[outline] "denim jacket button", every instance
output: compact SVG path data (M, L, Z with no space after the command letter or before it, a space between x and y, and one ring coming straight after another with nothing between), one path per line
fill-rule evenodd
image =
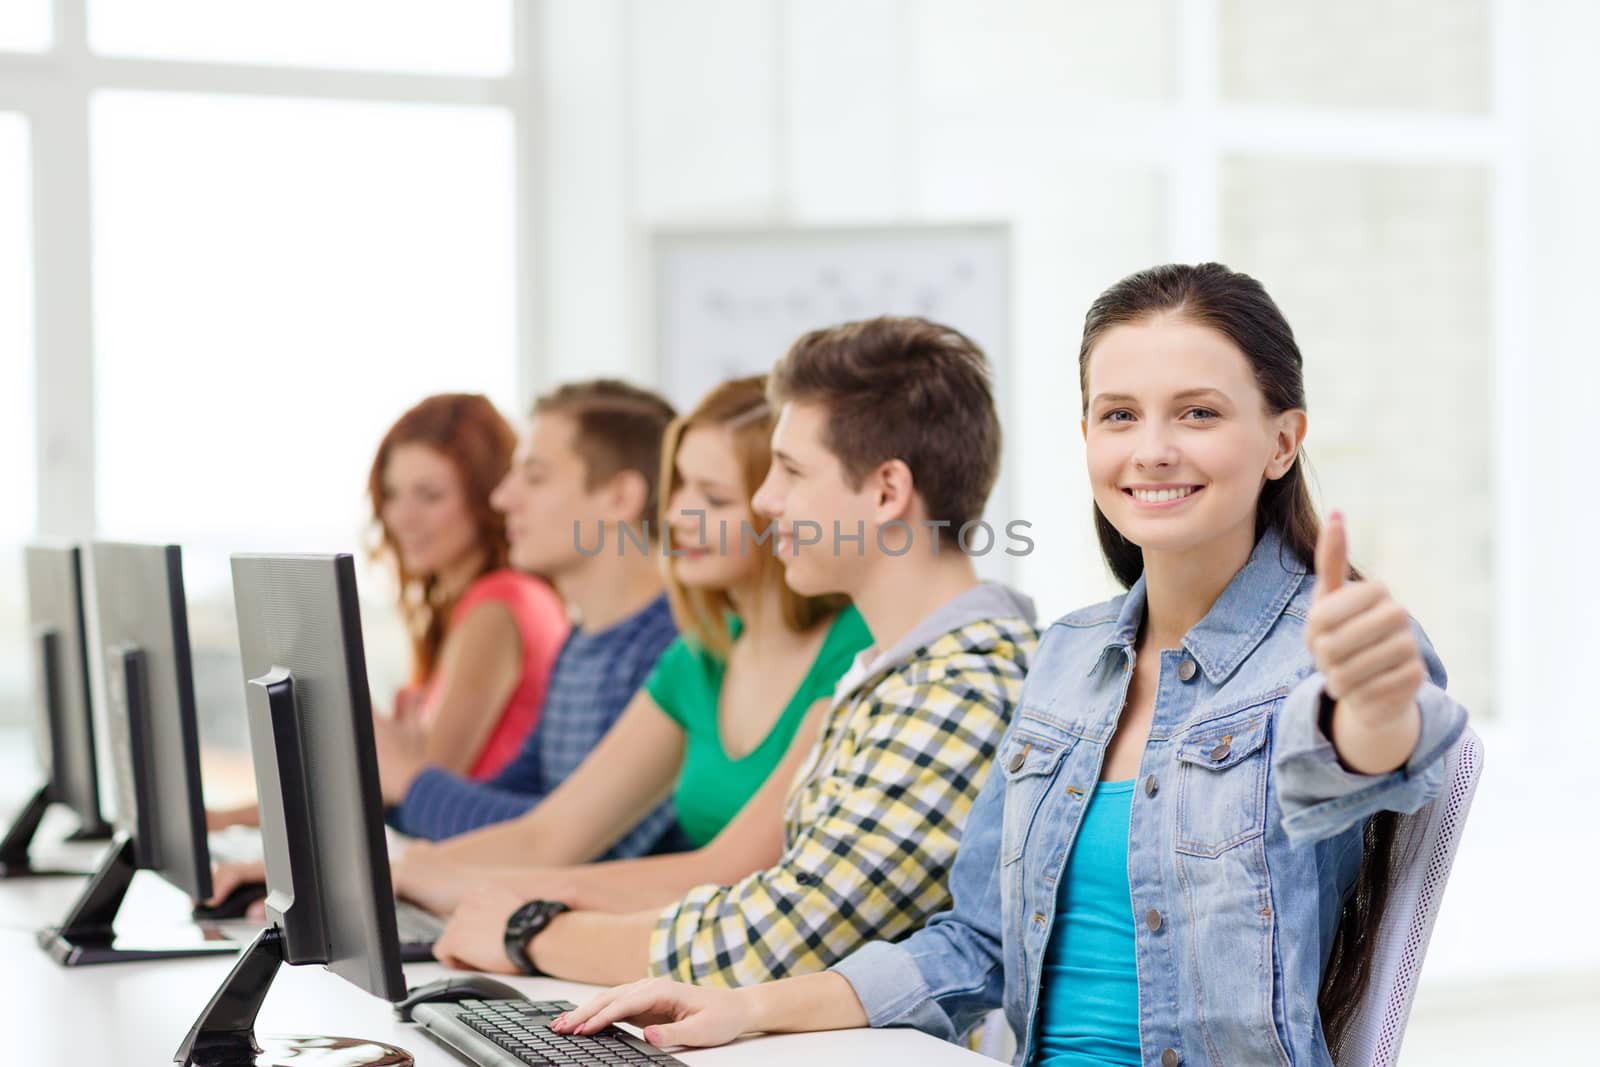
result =
M1219 761L1224 759L1231 753L1231 737L1225 736L1209 753L1210 760Z
M1181 680L1188 683L1196 676L1197 668L1195 661L1189 658L1185 658L1181 663L1178 669L1178 675Z
M1025 762L1026 756L1025 751L1017 750L1010 759L1008 764L1009 770L1013 773L1019 772Z
M1152 932L1157 931L1161 928L1163 920L1160 912L1153 908L1148 910L1145 917L1147 925Z
M1145 785L1145 791L1148 797L1154 797L1158 791L1158 785L1157 778L1153 773L1147 777Z
M1179 1055L1175 1049L1169 1048L1165 1048L1161 1055L1161 1062L1164 1067L1178 1067L1181 1061Z

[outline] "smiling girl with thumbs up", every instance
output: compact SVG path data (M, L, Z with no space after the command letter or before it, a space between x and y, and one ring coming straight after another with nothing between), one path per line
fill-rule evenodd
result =
M1466 712L1443 691L1445 672L1424 636L1385 589L1350 570L1342 518L1321 526L1307 490L1301 451L1308 423L1300 353L1287 322L1258 281L1216 264L1158 267L1119 281L1090 307L1080 354L1084 434L1100 547L1127 594L1064 617L1045 634L991 775L971 813L951 876L954 907L902 942L868 944L827 972L738 990L697 989L654 980L611 991L559 1021L557 1029L590 1031L621 1018L647 1025L646 1037L663 1044L717 1044L748 1032L910 1024L951 1039L1001 1005L1018 1039L1018 1065L1332 1064L1365 988L1395 855L1397 820L1441 791L1444 756L1465 728Z

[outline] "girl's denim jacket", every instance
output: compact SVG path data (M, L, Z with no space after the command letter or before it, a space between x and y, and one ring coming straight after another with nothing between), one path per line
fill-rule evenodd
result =
M1319 1020L1317 992L1345 894L1360 868L1364 822L1378 810L1414 811L1441 791L1444 755L1465 728L1466 712L1444 692L1445 670L1418 629L1430 680L1419 694L1423 731L1406 765L1385 775L1364 775L1344 769L1318 723L1323 684L1302 638L1315 580L1270 530L1203 620L1186 635L1182 650L1162 651L1151 733L1141 761L1129 827L1128 874L1135 926L1141 1053L1145 1065L1210 1064L1332 1064ZM1001 1005L1018 1040L1017 1065L1031 1057L1042 967L1056 910L1057 886L1125 699L1146 597L1142 578L1126 595L1058 620L1045 634L1026 681L1020 704L968 821L951 876L953 907L899 943L872 942L835 966L851 983L874 1025L911 1025L948 1039L961 1035L987 1011Z

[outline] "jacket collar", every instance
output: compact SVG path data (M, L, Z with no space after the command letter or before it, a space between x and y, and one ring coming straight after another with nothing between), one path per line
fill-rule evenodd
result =
M1292 600L1307 573L1307 567L1288 552L1276 530L1268 529L1259 539L1248 561L1236 574L1208 612L1187 634L1182 643L1213 685L1221 685L1258 646ZM1145 578L1142 574L1127 594L1102 651L1089 670L1092 675L1111 651L1120 650L1130 661L1145 610L1146 599Z

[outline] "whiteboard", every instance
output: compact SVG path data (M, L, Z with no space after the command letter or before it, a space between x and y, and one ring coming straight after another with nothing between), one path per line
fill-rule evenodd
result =
M653 237L655 333L659 387L680 410L688 410L715 385L730 378L766 373L798 336L810 329L887 314L921 316L961 330L984 350L993 368L995 397L1002 425L1008 425L1009 285L1010 234L1004 223L892 227L683 230L658 231ZM1003 468L985 518L1000 532L1008 515L1009 480ZM1010 557L995 551L976 560L981 575L1003 579L1010 575Z

